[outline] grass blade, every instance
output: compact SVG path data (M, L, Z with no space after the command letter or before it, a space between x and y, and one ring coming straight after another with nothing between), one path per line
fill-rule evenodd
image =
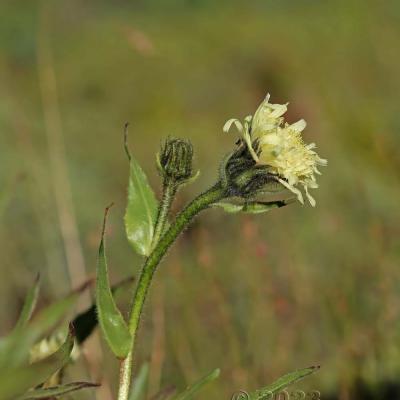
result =
M30 319L36 306L39 294L40 288L40 276L38 275L35 281L34 285L29 291L26 296L24 304L18 320L16 325L13 332L18 332L26 326Z
M14 400L16 396L21 395L31 388L44 382L56 372L62 368L68 363L74 343L74 337L72 325L70 326L69 332L65 341L57 351L44 359L33 364L15 368L4 368L0 370L0 400Z
M99 384L95 384L86 382L75 382L67 384L48 388L42 388L29 391L25 394L17 398L17 400L24 400L43 399L47 399L64 395L76 391L86 388L91 388L100 386Z
M134 380L132 384L132 388L129 396L129 400L143 400L145 397L146 385L147 387L149 372L149 365L148 363L144 363L141 367L137 376Z
M47 333L51 328L55 327L75 303L79 295L80 291L74 291L66 297L58 301L51 304L40 312L29 324L26 329L15 331L8 336L0 340L0 370L3 368L14 368L19 367L28 361L29 355L29 350L34 343L41 337Z
M281 377L271 384L265 387L250 394L249 400L259 400L270 399L270 396L276 394L290 385L298 381L315 372L319 369L319 366L313 366L308 368L297 370L293 372L287 374Z
M191 385L183 392L172 397L172 400L188 400L193 399L196 394L206 385L214 380L219 377L220 373L220 369L215 369L210 373Z

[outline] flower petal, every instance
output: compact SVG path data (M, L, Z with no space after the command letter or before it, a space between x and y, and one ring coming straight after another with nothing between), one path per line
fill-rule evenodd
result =
M230 129L233 124L234 124L237 130L241 133L243 133L243 126L241 122L237 119L235 118L231 118L233 119L230 119L225 123L223 127L223 131L227 133Z

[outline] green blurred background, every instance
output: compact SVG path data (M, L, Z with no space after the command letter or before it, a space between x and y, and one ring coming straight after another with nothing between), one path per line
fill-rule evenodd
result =
M201 398L228 399L236 389L256 389L290 370L320 363L321 371L297 387L320 390L323 398L355 399L355 386L362 381L376 399L382 398L381 384L398 380L400 372L400 275L399 94L400 3L396 0L311 0L217 1L183 0L93 1L2 1L0 7L0 229L1 277L0 330L3 335L14 323L24 295L39 270L43 278L43 304L63 295L94 272L103 210L110 201L115 201L108 232L109 263L113 282L137 273L141 262L125 240L123 220L129 167L122 146L122 125L129 120L131 150L146 170L154 187L159 188L154 155L166 134L191 138L196 150L196 164L202 174L197 183L181 191L176 209L213 182L220 158L232 148L235 136L222 134L222 125L229 117L243 117L253 112L266 93L271 92L273 102L290 102L287 118L292 122L304 117L308 123L304 139L317 142L320 155L329 160L316 193L317 209L296 204L264 216L229 216L217 210L207 211L179 241L162 264L151 291L140 331L138 360L150 362L149 396L169 384L184 386L217 366L222 368L222 376ZM96 394L98 399L109 399L116 386L118 365L102 342L94 337L85 350L86 363L81 360L69 372L77 378L103 379L104 388ZM92 399L95 395L88 392L73 398Z

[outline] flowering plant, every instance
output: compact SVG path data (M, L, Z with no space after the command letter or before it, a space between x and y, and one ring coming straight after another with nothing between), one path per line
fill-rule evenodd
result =
M167 139L157 159L157 163L163 182L163 196L158 208L154 195L146 181L145 176L126 148L131 165L131 179L129 187L129 198L126 219L127 234L134 248L146 257L138 282L128 324L126 324L110 297L110 290L105 291L110 312L102 313L104 294L103 286L107 283L105 268L99 268L98 272L97 301L100 323L111 346L122 359L121 366L119 400L127 400L129 393L135 341L145 299L155 271L165 253L179 235L199 212L210 207L220 207L229 212L261 213L290 204L291 198L278 201L260 201L259 196L266 193L277 192L287 189L296 194L297 199L303 204L303 195L298 186L302 187L311 205L315 207L315 200L309 193L309 189L318 187L316 181L315 174L320 174L317 167L327 164L326 160L320 158L314 150L315 144L306 145L301 138L301 133L305 127L305 121L301 120L291 125L284 123L283 115L287 109L287 105L269 104L269 94L253 115L246 117L243 123L236 119L227 120L223 130L228 131L233 124L237 128L241 136L235 148L222 161L216 183L189 203L176 217L167 230L167 220L172 203L179 188L195 179L198 174L193 174L193 148L189 141L178 139ZM143 199L146 206L146 220L143 226L147 234L143 236L143 230L139 228L137 210L143 208ZM117 325L118 334L124 331L125 345L121 347L121 341L110 339ZM101 244L100 255L100 266L104 255L104 248ZM137 200L139 193L141 198Z
M162 199L158 201L148 182L145 174L130 152L127 143L127 125L125 131L125 149L129 160L130 174L128 189L128 202L125 217L126 235L134 250L143 257L143 264L135 289L132 293L132 306L127 321L118 308L114 299L116 287L110 287L105 247L105 232L108 207L105 214L98 256L95 303L91 308L76 317L70 326L67 335L55 332L48 340L39 341L47 330L54 325L75 302L78 292L73 293L46 309L34 321L30 321L38 298L39 280L28 294L20 318L13 332L8 337L0 339L0 400L51 398L98 385L85 382L61 384L62 374L57 374L70 361L75 342L81 343L88 337L98 323L109 346L121 363L118 396L118 400L143 399L140 376L132 382L132 373L137 334L144 305L154 274L164 255L177 238L200 212L210 207L219 207L230 213L264 213L291 203L292 198L271 201L261 197L271 193L279 193L287 189L303 204L303 191L311 205L315 207L315 201L308 191L317 187L316 176L319 172L318 167L326 165L326 161L317 155L314 144L305 145L301 135L306 125L304 119L292 124L285 123L283 117L288 105L270 104L268 95L253 116L247 116L242 123L237 119L228 120L222 130L227 131L234 125L241 135L232 151L224 157L220 165L216 181L210 188L196 197L169 222L172 204L179 190L184 186L194 181L198 175L193 168L193 146L188 140L172 138L166 140L157 156L157 167L162 180ZM285 375L272 384L252 394L245 392L246 396L241 398L251 400L269 398L294 382L314 372L317 367L310 367ZM173 400L189 400L205 385L217 377L220 372L216 369L181 393L172 396ZM26 377L24 382L9 379L19 373ZM27 365L26 360L30 355L31 363ZM75 351L76 358L80 353Z

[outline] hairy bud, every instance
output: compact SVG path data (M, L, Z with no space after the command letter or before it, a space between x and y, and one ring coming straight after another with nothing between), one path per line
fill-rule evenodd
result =
M190 141L176 138L168 138L163 145L160 153L158 156L158 167L161 174L165 179L181 184L186 182L193 177L193 170L192 166L193 156L193 148Z

